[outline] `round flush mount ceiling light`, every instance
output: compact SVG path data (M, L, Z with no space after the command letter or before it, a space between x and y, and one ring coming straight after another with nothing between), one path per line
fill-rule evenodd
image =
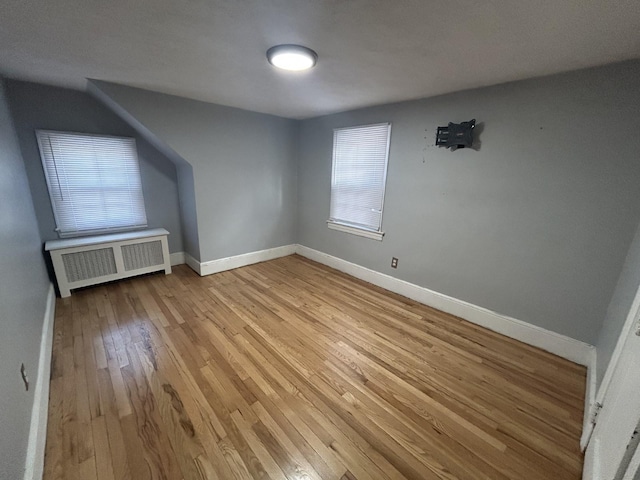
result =
M269 63L278 68L291 71L301 71L310 69L316 64L318 56L314 51L304 46L289 44L285 44L272 47L266 53Z

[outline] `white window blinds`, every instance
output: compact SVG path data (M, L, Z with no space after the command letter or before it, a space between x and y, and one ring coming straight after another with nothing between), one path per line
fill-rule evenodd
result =
M100 233L143 227L147 224L136 148L135 139L49 131L37 131L36 133L49 192L59 234L63 237L83 234Z
M375 232L381 232L382 215L390 139L391 124L381 124L335 129L334 134L333 161L331 191L330 222Z

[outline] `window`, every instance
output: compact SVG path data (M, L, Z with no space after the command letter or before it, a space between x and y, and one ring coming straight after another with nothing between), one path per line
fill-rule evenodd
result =
M381 229L391 127L389 123L336 129L334 131L330 216L327 227L334 229L379 240L381 240L384 234Z
M59 235L65 237L96 233L103 233L145 227L147 223L136 148L135 139L49 131L37 131L36 133L49 192Z

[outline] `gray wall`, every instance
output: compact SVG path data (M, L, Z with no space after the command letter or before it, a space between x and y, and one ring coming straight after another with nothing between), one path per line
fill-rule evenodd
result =
M358 264L580 340L595 343L640 216L640 202L637 195L640 182L640 119L638 115L640 62L628 63L469 91L422 100L375 107L302 121L299 154L298 237L299 243ZM328 229L332 143L332 128L388 121L393 125L383 222L384 242L379 242ZM480 150L449 151L434 146L436 126L473 119L479 120ZM400 257L397 271L390 268L391 256Z
M44 241L58 238L55 228L55 223L35 135L35 129L45 129L135 137L137 146L148 224L149 228L162 227L170 231L169 248L171 252L183 251L183 244L176 169L173 162L151 145L124 121L87 93L32 83L16 81L7 81L8 97L29 179L41 236Z
M193 170L200 260L204 262L212 260L294 243L296 239L296 212L297 190L296 142L297 126L295 121L278 117L102 82L92 81L91 90L106 103L114 103L190 164Z
M198 231L198 226L193 168L187 162L183 162L177 165L178 181L180 197L180 209L183 228L184 251L200 262L200 251Z
M23 475L33 401L34 388L36 383L40 344L49 283L41 252L42 246L23 162L5 98L5 89L0 76L0 247L2 251L0 260L0 480L19 480ZM25 363L31 383L30 391L25 391L20 374L20 363Z
M598 388L601 383L622 329L640 284L640 228L639 226L629 250L612 298L607 310L603 324L596 343L597 351L597 376Z

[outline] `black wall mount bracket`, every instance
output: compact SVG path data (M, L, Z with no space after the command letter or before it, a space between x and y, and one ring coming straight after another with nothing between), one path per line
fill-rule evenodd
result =
M458 124L450 123L445 127L437 127L436 146L449 148L453 151L459 148L471 148L473 145L473 132L477 121L474 119Z

